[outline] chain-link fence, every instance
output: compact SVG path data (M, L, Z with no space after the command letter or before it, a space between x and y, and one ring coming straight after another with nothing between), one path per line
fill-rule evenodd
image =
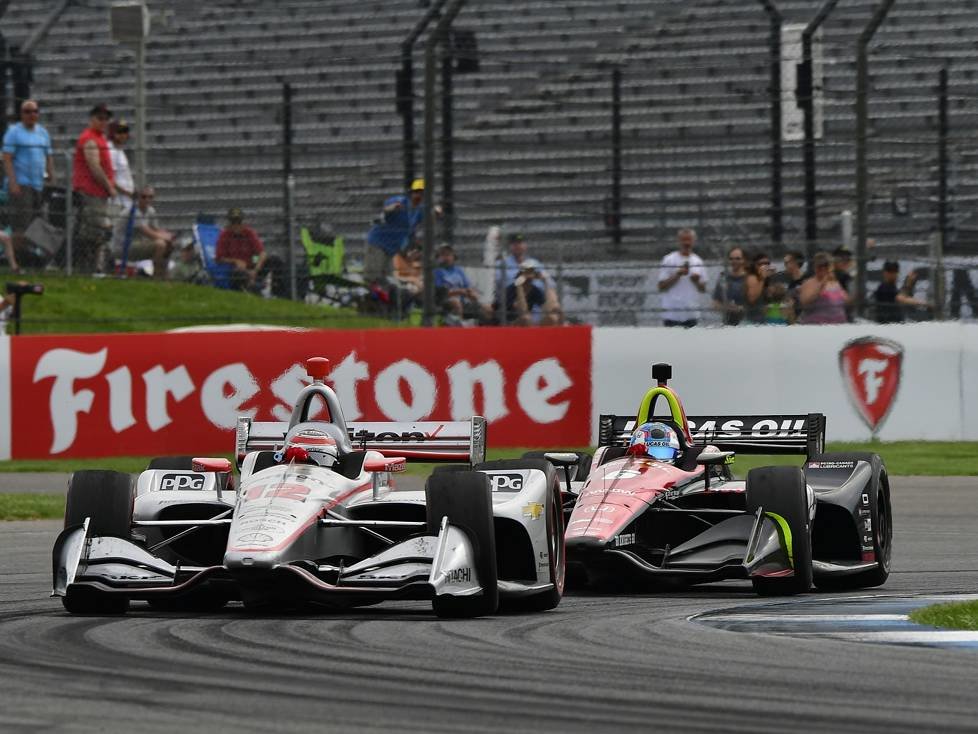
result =
M506 254L506 237L519 231L549 271L566 318L597 324L657 324L662 316L656 269L682 227L694 227L708 271L698 307L700 323L720 323L711 299L729 247L768 252L776 265L787 251L834 250L842 244L855 251L855 42L878 3L867 0L841 5L825 20L816 39L812 98L817 116L814 201L809 200L804 144L798 132L797 56L786 43L782 57L780 165L773 165L771 27L760 3L594 2L539 2L515 9L500 1L465 5L455 22L451 58L438 57L436 93L434 201L445 208L436 241L451 241L473 279L483 283L483 301L493 301L492 259ZM396 83L405 37L425 11L413 0L385 2L383 19L355 3L294 0L271 7L259 2L196 4L179 1L159 7L147 53L146 139L129 143L147 149L147 181L155 186L161 226L178 233L225 225L228 210L237 206L290 276L289 258L295 259L298 295L333 303L400 298L402 291L384 282L379 293L361 280L368 249L365 237L390 196L404 193L405 181L422 174L424 112L423 35L413 49L413 171L405 168L403 88ZM934 14L922 3L896 4L870 46L869 125L866 138L868 235L866 301L871 303L885 261L899 261L901 278L918 271L913 297L934 304L929 315L972 318L978 233L971 214L978 194L978 156L971 131L978 115L971 87L978 64L973 58L978 12L967 0L953 0ZM119 118L133 118L133 52L110 42L104 1L73 3L35 54L34 91L57 148L70 152L91 105L105 99ZM812 2L778 2L785 30L811 20ZM28 31L42 13L37 3L13 1L6 17ZM502 244L487 256L483 243L491 227L502 227ZM58 153L58 182L68 181L69 154ZM944 123L938 76L947 68ZM63 204L65 230L77 211ZM330 260L342 248L342 264ZM386 306L398 318L405 309Z

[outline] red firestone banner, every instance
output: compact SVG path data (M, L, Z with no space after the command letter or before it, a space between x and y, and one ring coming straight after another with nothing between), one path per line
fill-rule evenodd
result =
M309 381L302 363L310 356L326 356L332 363L328 382L336 390L348 421L464 420L475 414L487 417L489 446L559 447L589 445L591 425L591 328L568 328L324 331L283 331L18 337L10 340L11 457L20 458L232 453L233 430L239 414L258 420L288 420L296 394Z

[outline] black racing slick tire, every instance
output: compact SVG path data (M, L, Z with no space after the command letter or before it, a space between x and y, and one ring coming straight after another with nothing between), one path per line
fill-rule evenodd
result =
M130 475L121 472L102 470L86 470L73 473L68 484L65 515L65 527L83 523L86 517L90 518L89 536L110 536L128 539L130 536L135 489Z
M562 482L560 477L564 473L544 458L528 458L525 454L523 459L515 460L500 460L485 462L476 465L476 470L505 471L539 470L546 476L546 485L551 490L546 494L545 509L547 524L549 578L554 587L528 596L510 597L501 600L501 609L507 612L531 612L548 610L557 606L562 598L566 582L566 559L564 535Z
M130 475L114 471L86 470L73 473L69 482L66 501L65 526L79 525L89 518L89 536L112 536L126 539L130 538L134 492L134 486ZM63 606L69 613L78 614L110 615L126 613L130 600L125 596L103 592L82 586L70 588L62 599Z
M434 535L439 533L442 519L447 516L449 524L459 527L466 533L473 545L475 554L475 569L483 591L479 594L465 597L446 595L437 596L432 599L433 610L438 617L453 618L468 618L494 614L499 607L498 574L496 561L495 534L491 490L487 475L472 471L450 471L431 475L426 482L426 513L428 532Z
M794 576L782 578L755 577L751 580L755 592L763 596L780 596L807 592L811 588L813 579L811 529L808 495L804 473L799 467L777 466L749 470L746 483L746 508L748 513L755 513L761 507L764 513L777 515L784 524L778 523L786 532L785 543L790 546Z
M872 521L874 550L878 563L877 567L860 573L842 576L821 576L815 578L815 586L822 591L843 591L880 586L886 582L889 575L892 556L892 536L893 530L889 483L886 468L880 456L876 454L856 452L823 453L811 458L811 462L831 462L860 461L869 463L872 468L871 478L866 487L869 501L870 516ZM863 533L863 528L858 528L859 533Z
M177 471L184 470L188 471L192 470L193 457L189 456L169 456L165 457L156 457L151 460L147 468L150 470L173 470Z

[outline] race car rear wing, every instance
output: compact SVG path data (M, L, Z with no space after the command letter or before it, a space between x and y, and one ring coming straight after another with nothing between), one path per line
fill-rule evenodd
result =
M376 450L391 458L400 457L428 462L457 462L480 463L485 460L486 444L486 420L478 415L467 421L381 422L351 422L346 425L353 450ZM262 450L281 450L289 426L289 422L257 422L242 416L238 421L236 432L236 455L239 466L248 452Z
M698 416L686 417L695 444L711 444L724 451L733 451L746 454L804 454L809 457L824 451L826 418L824 414L813 413L805 415ZM599 446L627 445L635 426L635 416L620 416L611 414L599 416Z

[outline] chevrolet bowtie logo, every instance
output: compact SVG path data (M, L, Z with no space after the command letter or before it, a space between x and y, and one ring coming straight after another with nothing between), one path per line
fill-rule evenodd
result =
M523 516L534 520L539 519L543 511L544 507L542 504L534 502L530 502L522 508L522 512Z

